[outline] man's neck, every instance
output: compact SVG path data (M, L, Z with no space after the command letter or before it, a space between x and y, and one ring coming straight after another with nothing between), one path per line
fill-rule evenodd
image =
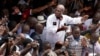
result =
M75 37L73 36L76 41L79 41L80 37L79 35L79 37Z
M63 18L62 14L61 16L56 16L57 19L62 20Z

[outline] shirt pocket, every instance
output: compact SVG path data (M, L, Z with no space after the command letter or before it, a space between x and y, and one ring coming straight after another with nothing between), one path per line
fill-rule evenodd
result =
M53 26L56 26L57 24L57 22L53 22Z

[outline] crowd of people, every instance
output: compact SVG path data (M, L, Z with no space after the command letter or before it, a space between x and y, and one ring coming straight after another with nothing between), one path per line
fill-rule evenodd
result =
M100 56L100 1L98 0L0 0L0 56Z

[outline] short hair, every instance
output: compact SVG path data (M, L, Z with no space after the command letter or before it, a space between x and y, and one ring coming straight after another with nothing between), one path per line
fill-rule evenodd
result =
M23 46L26 47L28 43L29 43L33 42L29 39L27 37L23 42Z
M43 46L44 46L44 49L51 49L51 44L50 43L46 41Z
M79 26L73 26L72 29L72 31L74 31L78 29L79 30L80 30Z

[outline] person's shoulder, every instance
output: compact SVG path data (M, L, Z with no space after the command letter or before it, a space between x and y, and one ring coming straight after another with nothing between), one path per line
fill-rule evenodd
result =
M65 17L72 18L69 16L64 14L61 16Z
M55 16L55 14L51 14L47 17L51 17Z
M49 19L53 20L52 19L54 20L56 18L55 14L50 14L52 15L49 15L47 19L51 20Z

